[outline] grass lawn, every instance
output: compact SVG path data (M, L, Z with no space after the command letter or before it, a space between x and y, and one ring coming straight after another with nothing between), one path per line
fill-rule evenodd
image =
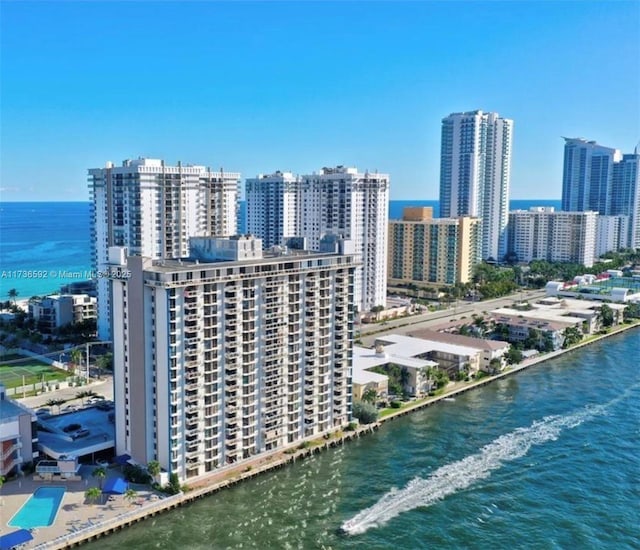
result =
M12 388L22 386L24 381L26 385L40 382L44 379L45 382L52 382L65 379L70 376L68 372L51 366L35 359L15 354L5 354L0 357L0 383L4 384L6 388Z

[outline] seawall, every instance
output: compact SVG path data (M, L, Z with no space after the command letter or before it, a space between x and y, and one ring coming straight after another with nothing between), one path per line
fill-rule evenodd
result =
M415 402L389 414L375 423L362 426L353 431L345 431L340 436L322 440L318 445L317 438L305 448L291 447L285 452L281 449L270 457L262 455L253 461L247 461L223 472L215 473L215 477L226 476L221 480L210 482L205 478L196 481L196 485L187 492L165 498L78 531L70 533L34 547L38 550L72 548L90 541L94 541L145 519L155 516L234 486L242 481L256 477L270 471L277 470L331 448L339 447L348 442L377 431L382 424L421 409L428 407L445 399L451 398L504 377L514 374L540 363L584 347L628 330L640 328L640 320L633 324L619 326L609 332L580 343L568 349L560 350L531 358L518 365L502 372L445 392L440 395ZM258 460L262 461L255 465Z

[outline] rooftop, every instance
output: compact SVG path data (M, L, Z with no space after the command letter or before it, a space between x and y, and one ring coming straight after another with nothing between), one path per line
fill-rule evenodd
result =
M24 406L11 399L3 398L0 403L0 420L5 422L18 417L22 415L29 415L34 416L34 414L31 410Z
M114 447L115 443L115 431L114 426L109 419L109 414L113 411L104 411L94 407L90 407L77 411L39 419L39 424L51 431L38 430L38 444L46 454L54 458L58 458L62 455L82 456ZM71 435L72 432L66 433L63 429L73 424L77 424L84 430L88 430L88 435L74 439Z
M476 338L469 336L436 331L428 329L412 331L408 335L422 339L457 345L484 350L500 350L509 346L509 343L495 340L489 340L481 338Z
M424 354L432 351L436 351L461 356L475 356L478 352L478 348L471 347L429 340L424 340L420 338L395 334L391 334L376 339L376 344L383 344L385 352L391 355L408 358Z

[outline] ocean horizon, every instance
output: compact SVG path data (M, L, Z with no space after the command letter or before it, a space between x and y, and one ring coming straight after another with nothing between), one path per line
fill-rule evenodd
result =
M90 201L49 202L45 201L15 202L1 201L0 206L0 300L7 300L9 289L18 290L18 299L58 292L61 286L77 280L84 280L90 276L91 269L90 214ZM389 219L401 219L404 206L432 206L436 218L439 214L439 200L393 200L389 202ZM527 209L532 206L552 206L559 210L561 201L554 199L519 199L510 201L510 209ZM246 232L246 202L240 200L239 233Z

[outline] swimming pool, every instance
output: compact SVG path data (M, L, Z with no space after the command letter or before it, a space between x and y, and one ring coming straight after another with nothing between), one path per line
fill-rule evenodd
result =
M50 526L55 520L60 505L64 496L65 491L65 487L39 487L18 511L9 522L9 526L27 529Z

